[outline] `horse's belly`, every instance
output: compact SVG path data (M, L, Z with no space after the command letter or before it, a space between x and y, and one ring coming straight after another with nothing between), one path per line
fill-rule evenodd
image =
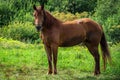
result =
M71 39L68 39L62 42L59 46L62 47L68 47L72 46L77 45L84 41L84 38L82 37L75 37Z

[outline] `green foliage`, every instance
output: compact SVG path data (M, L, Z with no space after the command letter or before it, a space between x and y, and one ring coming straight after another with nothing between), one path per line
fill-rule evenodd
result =
M94 11L94 9L96 6L96 4L97 0L86 0L88 1L80 0L55 0L57 1L53 0L48 0L47 5L48 9L51 11L67 12L70 12L76 14L74 13L79 12L88 11L86 12Z
M23 10L18 11L20 12L17 16L17 14L13 16L15 17L13 22L16 21L24 23L29 22L33 22L34 21L33 18L34 18L32 14L30 12L26 13L25 14Z
M15 39L16 40L25 41L29 40L28 41L30 40L31 42L36 40L40 37L38 35L40 34L36 32L35 28L32 24L31 22L22 23L18 22L13 22L13 23L5 27L0 29L0 34L1 32L0 36L3 37Z
M12 20L17 19L19 21L26 21L27 19L26 20L26 15L32 15L33 11L33 7L32 9L33 5L34 3L35 5L35 2L31 0L24 1L22 0L0 0L0 27L6 25L8 25ZM31 20L27 20L30 21L33 19L31 17Z
M119 5L118 0L114 1L115 0L105 0L107 1L103 0L98 0L97 3L96 11L96 15L99 16L101 15L100 19L101 18L102 20L106 19L112 15L115 14L117 14L117 10L118 6L117 7L118 3Z
M97 0L86 0L88 1L82 0L68 0L68 5L67 3L68 8L67 12L68 11L75 14L77 12L85 12L83 11L89 12L93 12L95 7L96 7L96 4Z
M7 25L11 20L14 14L14 13L8 5L6 4L9 4L4 1L3 3L0 3L0 27L4 26L2 25Z
M119 20L120 21L119 13L120 9L118 5L120 4L120 1L119 0L113 1L115 0L105 0L107 1L103 0L98 0L97 3L97 7L96 7L94 16L98 18L96 19L99 19L99 23L104 24L102 25L106 24L104 23L108 21L106 20L109 20L109 23L107 25L112 24L109 26L113 27L111 26L118 24L116 25L120 24ZM112 20L113 18L114 21L110 21L110 18ZM105 28L106 27L108 26L105 26Z
M65 1L58 0L54 1L54 0L29 0L24 1L22 0L0 0L1 4L0 2L0 13L1 17L0 15L1 20L0 22L0 26L2 26L9 23L12 20L17 18L20 21L24 21L24 17L25 15L30 13L31 15L33 12L33 4L35 4L39 5L43 3L46 3L45 7L50 11L54 11L65 12L70 12L75 14L77 12L89 11L93 11L95 7L96 0L83 1L81 0L82 1L76 0L75 3L75 9L73 6L74 1L64 0ZM88 7L90 8L85 8ZM91 5L92 4L94 5Z
M110 30L109 35L111 39L114 43L119 42L120 42L120 25L116 26L113 26Z
M103 26L104 30L107 35L107 38L108 40L113 42L114 44L116 40L116 38L117 38L113 32L111 33L110 34L112 27L112 26L116 26L120 24L120 15L119 17L120 10L119 3L120 5L120 0L105 0L107 1L103 0L97 0L97 7L96 7L94 15L93 14L92 18ZM112 31L115 30L116 31L114 28ZM119 37L118 40L116 41L119 41ZM115 37L112 36L113 34L114 36Z
M57 18L61 20L62 21L69 21L82 18L88 17L88 13L86 12L73 14L68 12L67 13L61 12L61 13L57 11L53 12L52 11L52 15Z
M31 24L33 21L33 4L36 4L38 6L41 4L45 3L45 9L53 12L52 13L52 14L59 19L64 21L68 21L76 19L79 19L85 17L90 17L96 21L103 26L105 32L109 41L116 41L116 39L115 40L111 40L111 34L109 34L109 33L112 28L112 26L115 26L120 25L120 15L119 17L120 10L119 3L120 5L120 0L87 0L88 1L82 0L24 0L26 1L20 0L0 0L0 27L7 27L8 24L8 27L10 22L14 23L15 21L20 22L22 23L22 27L25 24L30 22ZM4 29L0 35L3 35L2 37L6 37L3 34L4 33ZM13 38L16 39L20 40L20 37ZM116 38L115 37L112 36L112 38ZM12 25L11 23L10 25ZM21 38L23 38L22 36ZM24 40L26 40L25 38ZM83 13L80 13L81 12ZM114 36L114 33L113 34Z

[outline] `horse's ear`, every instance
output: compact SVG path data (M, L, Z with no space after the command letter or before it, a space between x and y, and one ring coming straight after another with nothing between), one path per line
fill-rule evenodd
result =
M36 10L37 10L36 6L34 5L33 4L33 9Z
M44 4L41 5L41 10L44 10Z

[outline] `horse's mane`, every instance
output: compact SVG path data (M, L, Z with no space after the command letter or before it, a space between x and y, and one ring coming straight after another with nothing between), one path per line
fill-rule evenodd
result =
M63 22L59 20L53 16L47 11L45 11L45 16L44 14L45 18L44 26L49 28L53 25L56 24L60 24L58 23Z

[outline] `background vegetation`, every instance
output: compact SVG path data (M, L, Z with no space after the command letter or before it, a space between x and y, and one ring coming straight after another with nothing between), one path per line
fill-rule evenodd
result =
M25 1L21 0L0 0L0 26L2 30L0 30L1 35L0 36L2 37L6 37L6 35L10 33L6 33L9 32L14 25L15 27L13 28L16 28L21 27L18 25L25 25L25 23L27 28L27 26L31 26L32 27L34 25L30 25L33 23L33 4L39 5L43 3L44 1L45 5L45 9L50 11L53 15L59 19L64 20L62 21L78 19L85 17L87 17L91 18L96 21L104 27L105 32L107 36L107 39L111 42L115 43L120 41L120 38L118 38L120 30L119 26L120 24L120 15L119 17L120 10L119 3L120 5L120 0L105 0L107 1L101 0L86 0L88 1L80 0L63 0L65 1L59 0L29 0ZM8 35L7 37L11 37L11 38L15 39L20 40L21 34L17 39L16 36L14 37L15 36ZM7 29L2 28L6 26L9 31L3 31ZM28 35L26 40L30 39L31 38L32 37ZM36 41L36 38L32 38L31 40L34 42L35 39ZM36 35L38 35L34 30L34 35L38 36ZM13 33L17 33L17 31L18 30L15 30L16 32ZM22 37L21 40L25 38L23 37ZM24 33L24 31L22 35L26 34ZM32 35L33 35L33 33L29 34ZM13 34L16 35L18 36L17 34ZM20 24L15 24L18 23ZM17 29L20 30L22 29ZM33 29L35 28L31 28Z
M42 79L51 80L59 80L68 79L77 80L81 79L86 80L86 79L90 80L103 79L116 79L114 80L120 79L119 77L120 73L120 63L118 59L119 59L120 49L120 10L119 3L120 5L120 0L0 0L0 80L30 80ZM108 64L107 69L106 73L102 71L102 74L98 77L93 76L92 74L94 63L92 56L91 56L86 48L77 46L70 48L61 48L59 49L58 64L58 68L60 73L56 76L51 76L45 75L47 71L47 58L42 44L40 39L39 38L39 34L35 29L34 25L33 24L33 4L35 4L38 6L43 3L45 3L45 9L51 12L52 15L59 19L63 21L78 19L86 17L94 20L103 26L107 39L108 42L112 43L112 45L110 45L110 49L113 61L113 67ZM101 64L102 66L102 62L101 60Z

